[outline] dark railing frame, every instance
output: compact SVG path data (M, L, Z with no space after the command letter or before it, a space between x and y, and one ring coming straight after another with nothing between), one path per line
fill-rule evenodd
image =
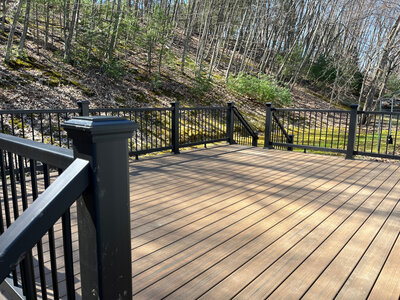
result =
M358 115L400 115L398 113L363 111L358 111L358 105L354 104L350 106L350 111L340 110L299 109L293 109L289 108L279 109L273 107L272 103L266 103L266 116L265 127L264 148L271 149L277 146L280 147L286 147L289 151L295 148L318 151L333 152L345 154L345 159L353 159L355 155L360 155L392 159L400 159L400 155L389 154L370 152L356 150L357 132L362 126L358 120ZM341 149L318 146L308 145L294 144L293 135L288 134L286 130L274 113L276 111L297 112L336 113L347 113L349 117L349 123L345 133L345 141L346 139L345 149ZM281 143L279 142L273 142L272 137L272 125L274 121L277 125L281 133L285 138L286 142Z
M157 137L152 130L148 130L147 124L143 124L145 129L135 135L137 139L136 144L132 143L130 145L133 149L128 155L137 157L141 155L156 152L170 150L177 155L180 151L180 148L198 145L225 141L231 144L239 143L248 145L257 146L258 135L240 113L232 101L227 106L211 107L181 108L179 102L174 102L170 103L171 107L163 108L98 108L90 109L88 101L81 101L77 103L78 109L33 110L4 110L0 111L0 120L3 127L0 130L5 132L4 126L11 126L11 134L15 136L16 118L20 124L20 133L24 138L28 133L37 138L37 134L41 134L44 143L43 136L50 133L49 138L52 144L64 145L65 141L65 133L60 130L60 117L64 118L74 116L93 116L102 114L109 115L123 115L128 118L135 117L142 118L142 114L147 114L158 116L168 124L166 125L155 125L155 132L157 132L156 126L160 127L158 131L165 131L166 135L161 138L160 143L152 145L147 144L147 138L151 141L153 137L157 142ZM209 118L211 115L206 116L211 112L218 115L218 121L211 119L209 124L204 123L203 126L215 125L218 122L220 133L215 137L203 135L195 141L181 141L180 133L182 128L186 123L183 119L183 111L193 111L203 115L204 118ZM244 141L235 141L237 122L240 122L240 127L249 139ZM33 123L37 126L34 130L30 128L25 128L27 122ZM42 122L46 122L46 130L50 131L44 134ZM2 120L9 115L9 125ZM197 128L196 129L208 130L211 128ZM138 145L138 140L146 146ZM226 121L221 119L221 115L225 118L226 114ZM68 148L69 146L69 139L67 138ZM34 119L34 115L39 119Z
M111 117L93 117L83 116L69 120L63 125L73 143L74 151L5 134L0 134L0 148L3 156L3 151L44 163L58 169L65 169L28 208L0 235L0 283L17 298L21 298L20 289L11 286L13 282L5 278L11 271L12 267L19 263L23 257L30 255L30 250L64 213L77 198L78 230L79 234L80 270L82 286L82 298L87 299L132 299L131 245L129 201L128 146L128 138L136 128L135 124L123 118ZM36 299L36 285L29 273L29 267L33 265L28 263L23 274L26 299ZM75 290L67 285L68 299L74 299ZM63 255L72 257L72 243L69 252ZM2 170L2 180L6 176Z
M253 147L257 147L258 143L258 135L251 126L245 119L243 116L236 107L232 106L232 109L233 113L239 120L246 130L250 135L252 138L252 145ZM232 132L232 144L236 142L233 139L233 129ZM233 122L232 125L233 127Z

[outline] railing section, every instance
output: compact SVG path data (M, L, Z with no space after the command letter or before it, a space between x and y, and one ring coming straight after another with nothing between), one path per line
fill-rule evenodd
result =
M64 149L60 150L56 147L32 142L0 134L0 163L2 198L2 203L0 207L0 231L3 244L7 240L4 236L9 228L17 221L23 222L24 212L35 203L38 198L60 175L64 177L60 179L65 181L65 174L59 175L73 162L73 155L71 150ZM21 291L29 299L54 297L54 298L70 296L75 293L75 281L74 272L78 267L75 262L79 262L78 253L72 253L72 244L77 242L77 237L72 235L72 231L76 231L76 219L70 217L76 215L76 206L72 205L64 210L60 219L56 218L49 228L41 227L45 234L41 234L29 251L24 254L24 258L13 270L11 276L8 280L11 286L17 291L19 287ZM46 221L55 215L46 215ZM27 242L24 235L22 242ZM70 174L66 176L74 176Z
M361 155L387 158L400 159L400 150L398 145L398 141L400 137L399 125L400 113L396 112L381 112L357 111L358 105L352 105L350 111L340 110L292 109L280 108L274 108L268 103L266 117L265 147L269 148L286 149L292 150L294 148L317 151L345 153L347 158L351 158L355 155Z
M81 111L78 109L61 109L57 110L0 110L0 127L1 133L8 134L40 142L70 148L70 142L65 131L62 128L61 124L73 117L79 115Z
M130 139L128 143L129 147L130 155L138 155L170 149L172 148L171 126L172 114L172 108L116 108L112 109L89 109L89 115L94 116L115 116L124 118L136 123L138 125L138 129Z
M246 120L236 107L233 107L233 137L234 143L236 143L242 145L250 145L256 147L257 147L258 143L258 134Z
M288 147L346 153L347 139L349 125L349 112L337 110L322 110L290 109L275 109L272 114L272 125L271 140L273 144L279 147Z
M10 110L0 111L0 131L4 133L58 146L67 148L71 148L71 142L61 124L76 116L113 116L125 118L137 124L138 128L128 143L130 156L137 156L148 153L169 150L178 153L180 147L192 146L223 141L245 145L256 145L257 134L232 103L222 107L203 107L193 108L179 107L179 102L171 103L171 107L165 108L110 108L90 109L88 101L81 101L78 109L42 110Z
M400 114L399 112L365 112L363 111L358 113L355 147L355 154L362 155L379 157L400 159L400 149L399 145L400 135L400 130L399 126Z
M180 108L179 127L179 145L182 147L197 145L206 143L210 143L224 141L227 139L227 107L201 107L199 108Z
M77 295L85 299L131 299L132 295L130 212L125 207L129 207L128 152L128 140L136 125L122 118L100 117L80 117L68 121L63 125L72 141L75 151L10 135L0 134L0 187L1 191L0 212L0 284L7 293L16 299L75 299Z

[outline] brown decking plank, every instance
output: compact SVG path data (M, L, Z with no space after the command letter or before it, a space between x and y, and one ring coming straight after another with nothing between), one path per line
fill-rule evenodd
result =
M224 163L231 163L243 161L252 161L252 157L268 162L270 167L273 167L273 163L277 162L280 163L283 161L311 161L309 160L318 161L327 159L323 156L313 156L309 154L305 155L301 155L286 154L289 152L277 151L271 151L260 152L253 148L251 152L246 149L235 153L228 153L222 156L215 158L212 157L204 161L203 160L185 161L179 164L180 165L170 163L165 165L161 164L154 167L148 165L150 161L146 160L132 163L130 174L132 175L131 180L137 175L141 175L134 179L145 183L150 178L154 179L151 170L160 172L160 170L173 170L181 165L193 163L202 163L207 162L207 166L210 160L214 160L221 164L221 159L229 159ZM158 184L164 180L159 180L154 182ZM257 151L257 155L251 154ZM191 151L189 154L184 154L178 155L190 155ZM264 155L264 153L271 153L268 155ZM338 160L335 157L332 161ZM174 176L174 173L168 175ZM160 188L164 186L161 183ZM239 160L238 157L242 157Z
M400 249L400 233L398 233L392 249L391 250L377 279L368 298L369 299L400 299L400 261L399 257Z
M305 299L314 299L322 296L331 297L335 297L338 292L345 281L350 275L353 269L361 259L362 262L360 266L364 265L363 273L362 277L369 278L373 278L372 283L369 279L369 287L364 287L361 285L356 285L358 289L366 289L362 298L366 298L370 289L393 245L400 229L400 223L398 219L398 214L400 210L398 203L397 206L383 226L379 231L377 235L374 235L372 243L368 248L358 245L354 245L348 244L348 251L342 251L340 254L326 270L310 288L305 295ZM397 299L398 295L395 297L386 297L378 299ZM364 252L360 255L353 255L358 251ZM364 268L366 264L368 267Z
M319 275L324 270L323 274L316 283L317 287L314 291L320 290L314 296L323 296L329 298L334 298L336 294L351 272L353 268L375 238L381 231L382 227L387 228L385 225L392 211L396 207L397 199L393 196L400 192L400 186L397 181L394 188L385 197L382 202L372 214L354 233L347 242L342 245L343 236L338 237L332 236L326 241L293 272L272 295L272 297L300 297L304 294L307 289ZM365 270L364 275L369 277L375 275L369 270ZM385 253L386 249L382 246L381 253ZM358 290L363 288L361 285L356 285ZM375 261L380 256L376 253ZM366 297L350 297L353 299ZM371 264L377 267L378 264ZM367 293L371 287L369 285Z
M397 206L396 207L388 221L379 233L380 233L358 262L356 266L340 291L337 295L337 299L351 298L356 299L366 298L371 290L383 264L400 229L399 215L400 211L400 205L398 201L400 192L399 193L400 188L396 185L396 191L394 191L389 199L385 199L385 202L395 202ZM397 297L392 299L399 299Z
M289 243L291 238L298 239L312 229L312 222L309 222L313 217L319 217L316 213L321 206L334 199L350 185L346 183L342 183L331 190L326 191L325 195L321 196L317 194L311 200L310 204L302 208L271 230L265 232L256 239L252 240L242 248L232 252L227 256L209 268L199 276L189 280L185 286L170 295L172 298L181 296L189 290L195 290L198 296L222 282L233 273L238 270L252 259L257 253L261 253L273 245L279 243L279 241L290 233L293 235L284 243ZM224 297L229 297L229 292L226 296L224 291L219 285L214 292L203 297L206 299ZM235 290L239 280L233 280L222 286L226 286L227 290ZM248 280L252 280L251 273L246 271L244 275ZM290 232L298 228L294 234ZM260 262L262 267L264 264Z
M201 181L205 178L209 181L231 178L231 174L226 171L232 171L233 168L236 169L236 174L243 174L244 170L250 169L256 167L261 168L258 166L262 163L266 165L268 169L274 171L275 169L282 170L286 170L285 166L290 165L291 162L295 162L295 159L270 161L266 162L262 159L256 161L252 161L250 166L243 168L232 167L233 163L232 160L229 165L225 162L219 162L214 166L219 168L218 175L215 175L215 171L206 165L205 167L197 164L186 166L184 175L178 175L183 171L179 168L171 167L165 175L163 175L165 170L162 168L161 180L159 184L153 180L149 182L136 179L141 177L132 176L131 181L132 185L131 192L133 196L131 208L138 212L139 211L150 206L159 205L165 202L167 202L168 198L176 192L183 194L197 186L201 187ZM147 193L144 195L137 195L135 187L141 187L143 186L147 189ZM185 180L185 186L179 185L181 179ZM153 186L157 186L158 193L154 193ZM199 168L207 170L203 172L198 172ZM160 171L157 171L157 178L159 178ZM305 159L304 162L309 162L309 159ZM164 185L167 189L163 189ZM192 169L195 168L196 172Z
M151 219L143 218L139 220L141 225L133 228L133 238L156 229L159 233L163 231L162 227L175 221L181 223L185 219L189 219L190 223L194 221L191 215L195 214L197 219L202 216L196 214L203 209L203 213L210 214L209 208L213 208L212 213L224 206L233 205L232 197L234 197L240 201L244 198L248 198L261 192L265 193L266 191L275 187L275 183L279 183L285 175L287 180L291 177L286 175L288 174L280 171L276 172L272 171L267 173L268 176L257 176L262 179L256 180L252 180L252 183L243 187L237 186L220 187L213 183L210 184L215 187L216 191L207 189L206 187L202 189L207 192L202 198L195 198L192 193L187 194L185 198L182 199L180 203L170 207L169 210L162 212L158 218L157 215L150 215ZM308 169L308 165L311 169L314 164L304 164L302 167L294 168L289 171L294 172L299 170L303 172ZM133 210L132 214L135 219L135 213Z
M214 255L213 253L209 253L209 257L202 258L202 262L204 259L204 262L206 265L210 263L210 262L207 261L210 259L212 259L213 262L213 260L212 256ZM235 248L232 244L232 248L231 246L227 246L224 248L231 249L235 249ZM190 265L184 268L189 272L191 272L190 269ZM157 288L159 291L164 289L158 289L159 288L157 287L151 287L155 289ZM175 273L170 277L174 277L178 275ZM335 174L331 174L333 177L337 175ZM225 255L226 254L221 254L224 255L220 258L222 259ZM278 218L276 221L278 222L279 220L279 215ZM201 264L201 262L197 262L197 264ZM168 281L168 279L166 279L163 281ZM179 278L184 277L186 276L179 276L181 277ZM263 228L267 226L262 226ZM216 252L216 250L214 250L212 251ZM260 228L257 229L260 231ZM243 242L241 241L239 240L239 242ZM227 249L223 250L226 251L226 250ZM251 238L250 236L249 238ZM245 242L244 244L246 244ZM184 278L186 279L188 278ZM158 282L157 285L158 286Z
M256 279L248 285L238 294L238 298L256 297L255 298L267 296L284 281L287 276L290 275L295 268L327 239L333 235L339 239L337 241L344 240L343 235L350 236L363 222L369 216L364 212L373 209L379 205L384 193L379 189L383 186L388 186L396 182L400 175L393 177L394 171L393 167L389 165L389 175L385 171L385 176L380 177L372 182L374 192L368 195L367 199L361 203L359 207L355 205L346 205L341 209L339 214L336 213L320 224L307 236L283 254L279 255L279 259L275 261L270 265L266 266L262 272L257 275ZM273 252L268 252L262 255L275 256ZM259 261L255 259L252 263L253 267L257 267L255 264ZM385 180L388 175L393 176Z
M288 172L287 168L284 168L285 164L283 162L280 166L276 166L273 170L269 172L265 168L252 166L247 168L243 168L243 172L254 170L250 175L244 178L238 170L234 168L224 171L219 169L216 176L198 174L198 170L197 166L193 168L190 174L181 180L177 181L171 181L169 184L175 188L158 194L153 192L153 196L148 198L153 199L150 203L146 200L146 206L138 207L131 207L131 210L134 215L133 219L133 225L138 224L142 225L146 223L146 219L150 221L155 220L153 215L162 211L177 205L190 206L192 202L197 203L202 201L200 197L204 195L216 197L214 195L209 195L211 192L222 193L240 188L246 188L248 191L261 182L267 183L269 177L278 173L282 176ZM299 168L293 167L293 171ZM196 184L190 183L192 181L196 182ZM187 199L189 194L191 198ZM305 165L311 164L307 162ZM133 191L133 198L135 196Z
M291 175L292 179L286 181L286 186L282 186L278 188L273 185L269 192L268 196L261 193L256 193L250 197L246 197L246 202L251 201L248 209L258 209L254 202L263 200L268 199L277 200L272 197L279 192L281 192L278 199L284 199L284 196L289 194L302 188L294 185L290 186L291 183L300 182L302 179ZM140 256L147 255L149 249L142 247L137 250L134 257ZM228 220L221 221L221 216L220 218L217 214L215 219L219 222L220 226L226 226ZM246 213L246 209L243 213L243 211L232 210L235 214L234 216L239 214ZM322 166L323 172L329 173L330 169L329 170L326 166ZM165 243L171 243L171 238L165 237ZM207 228L208 231L202 234L208 235L210 231L212 232L213 228ZM235 199L230 199L233 201L236 199L240 201L242 197L235 196L234 195ZM160 247L160 242L158 239L155 243L159 249ZM136 253L143 248L144 253L138 254ZM181 243L177 244L179 245L174 245L174 247L182 247ZM162 255L164 255L167 253L164 248ZM304 172L307 172L307 169L303 169ZM318 168L314 168L314 170L318 170ZM194 237L190 237L195 241ZM277 183L281 182L280 179ZM191 227L190 229L191 233L192 231ZM253 205L253 207L250 206ZM160 258L160 256L157 257Z
M296 224L294 228L283 235L280 238L275 244L271 245L267 244L258 254L253 261L250 260L251 255L248 263L241 265L233 272L213 289L209 293L205 294L205 299L226 291L228 293L233 288L235 283L240 282L239 287L235 287L234 291L244 287L256 277L260 275L267 266L272 263L294 245L295 245L305 237L311 233L313 229L318 227L323 221L327 220L331 217L342 213L343 209L346 213L346 207L351 207L361 202L369 196L371 190L366 186L378 175L374 169L372 180L370 176L365 176L358 182L365 184L362 186L352 185L346 193L341 193L335 196L334 200L321 208L310 216L304 219L304 222ZM352 198L350 195L354 195Z

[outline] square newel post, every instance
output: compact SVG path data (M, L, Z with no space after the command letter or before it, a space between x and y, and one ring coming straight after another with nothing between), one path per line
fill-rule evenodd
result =
M180 153L179 148L179 121L180 117L179 108L179 102L171 102L172 112L172 117L171 115L172 121L171 135L172 141L172 151L175 155Z
M235 144L234 137L233 138L234 132L234 114L233 110L234 106L234 102L228 102L227 115L227 140L229 144Z
M265 131L264 144L264 148L273 149L271 137L272 127L272 110L273 106L272 103L267 103L266 106L266 116Z
M80 110L79 115L82 116L89 116L89 103L90 105L89 101L81 101L77 102L79 110Z
M132 299L132 293L130 210L129 184L128 171L128 139L136 128L136 124L123 118L100 116L93 117L77 117L67 121L63 126L69 137L73 140L74 156L78 158L82 158L90 161L92 174L90 187L77 202L80 266L83 299Z
M358 104L353 104L349 107L351 107L350 116L350 120L348 136L347 145L346 159L353 159L354 157L354 153L356 137L357 117Z

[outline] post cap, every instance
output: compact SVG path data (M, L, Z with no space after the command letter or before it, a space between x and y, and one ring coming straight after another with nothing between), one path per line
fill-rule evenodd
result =
M358 108L358 104L351 104L350 107L352 109L357 109Z
M268 107L272 107L272 103L266 103L267 108Z
M86 100L81 100L76 103L80 104L90 104L90 102Z
M78 134L89 135L93 137L99 136L120 137L129 137L133 131L137 129L137 124L126 119L118 117L106 116L78 116L80 117L75 117L65 122L62 126L72 138Z

